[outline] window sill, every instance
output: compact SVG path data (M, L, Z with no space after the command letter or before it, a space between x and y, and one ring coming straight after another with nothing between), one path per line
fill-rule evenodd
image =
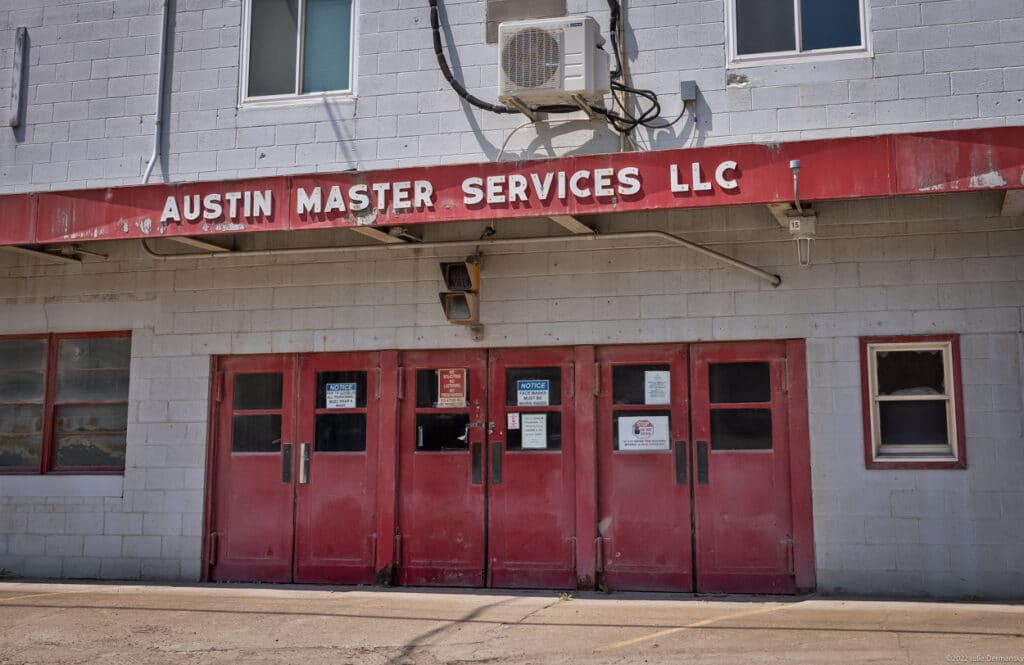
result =
M731 58L726 66L727 70L759 67L766 66L792 65L850 60L868 58L872 58L873 54L870 49L861 48L854 50L796 53L783 55L777 54L770 54L763 56L747 56Z
M116 475L82 474L48 474L44 475L34 474L0 475L0 497L119 497L123 496L124 476L120 473Z
M865 467L870 470L966 470L966 463L962 460L948 458L944 459L882 457L871 460Z
M285 107L289 108L330 104L354 104L358 98L353 91L339 91L341 92L315 93L303 95L293 95L243 99L238 104L238 110L277 108Z

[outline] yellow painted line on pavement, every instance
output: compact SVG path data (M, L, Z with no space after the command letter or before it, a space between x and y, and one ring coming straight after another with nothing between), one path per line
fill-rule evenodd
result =
M24 599L58 595L63 595L72 592L49 592L47 593L43 593L26 595L3 598L0 598L0 603L5 602Z
M606 645L597 649L600 651L617 649L681 632L698 628L723 621L773 612L788 607L785 605L769 607L729 614L698 621L679 627L664 630L643 636Z

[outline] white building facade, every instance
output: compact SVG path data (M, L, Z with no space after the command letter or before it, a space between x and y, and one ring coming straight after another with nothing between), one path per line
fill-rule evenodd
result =
M10 126L0 133L0 333L0 569L24 577L183 580L293 581L725 591L1021 597L1024 584L1024 0L846 0L825 11L800 0L627 0L620 8L623 83L656 94L662 116L623 135L590 106L616 110L612 93L572 113L493 113L464 101L441 72L428 0L109 0L73 3L6 0L0 9L0 99L9 100ZM468 94L497 105L505 44L492 40L498 21L592 16L614 69L608 1L525 3L443 0L435 14L445 61ZM634 93L624 101L636 116L649 103ZM446 288L439 263L455 263Z

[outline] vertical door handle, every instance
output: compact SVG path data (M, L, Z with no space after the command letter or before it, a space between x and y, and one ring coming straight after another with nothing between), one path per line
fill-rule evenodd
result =
M502 445L500 441L493 441L491 444L491 453L492 469L491 480L492 484L500 484L502 481L502 451L501 447Z
M310 460L310 448L309 443L303 442L300 447L300 459L299 484L309 484Z
M285 484L290 484L292 480L292 452L293 444L289 443L282 444L282 458L281 481Z
M708 484L708 441L697 441L697 483L704 485Z
M471 474L471 480L472 484L482 484L482 442L474 442L470 444L471 450L471 463L472 467Z
M684 486L687 482L687 441L681 440L675 442L675 463L676 483Z

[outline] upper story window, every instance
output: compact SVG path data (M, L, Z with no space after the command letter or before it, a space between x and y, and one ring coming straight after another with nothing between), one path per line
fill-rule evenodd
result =
M122 473L125 461L131 339L128 332L116 333L62 334L0 338L0 472L31 473L67 472Z
M864 50L866 43L864 0L729 0L727 5L731 8L730 35L731 59L736 60L756 60L805 54L831 53Z
M353 0L250 0L247 5L245 64L243 78L245 100L287 99L306 94L351 91L353 28Z
M865 455L868 468L965 468L962 394L959 364L958 340L955 335L899 338L865 338L861 339L865 421Z

